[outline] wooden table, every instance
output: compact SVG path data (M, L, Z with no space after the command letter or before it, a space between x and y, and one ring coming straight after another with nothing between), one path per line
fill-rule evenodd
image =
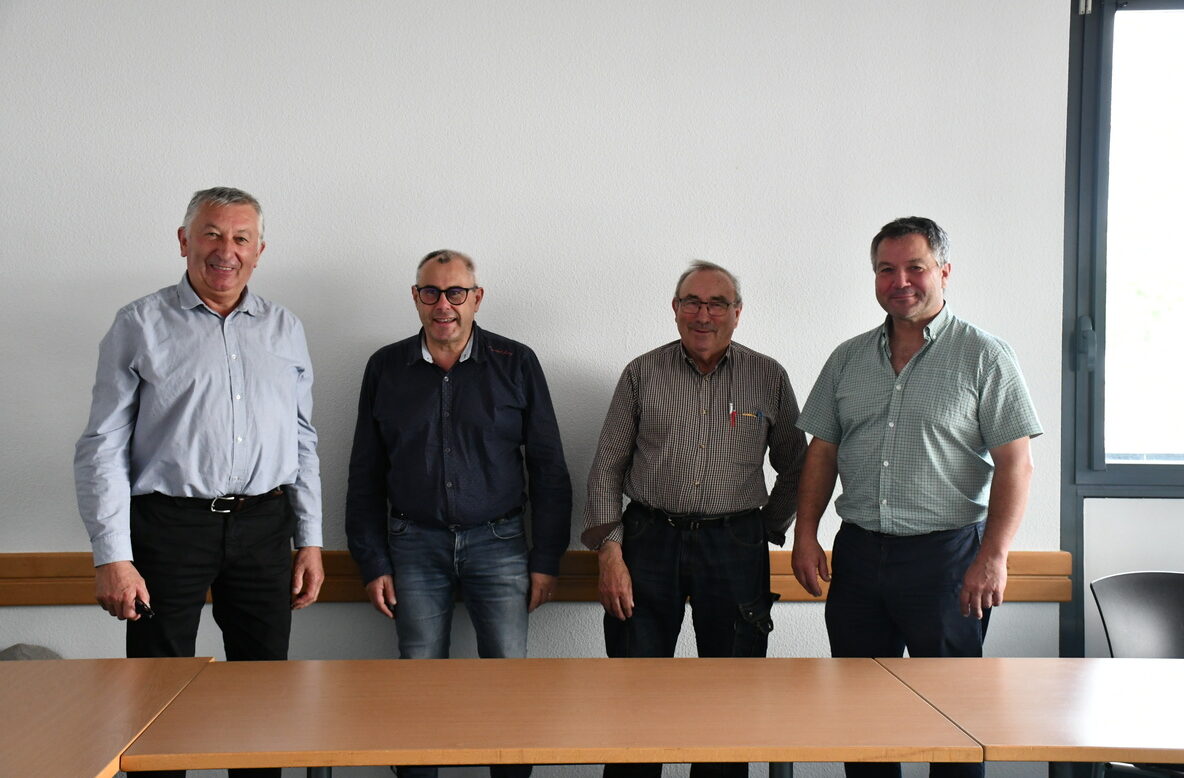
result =
M884 659L879 662L942 712L983 746L985 761L1047 761L1051 763L1120 761L1184 763L1184 714L1180 713L1184 692L1184 660L1168 659L996 658L960 659Z
M0 662L0 776L115 776L121 753L170 702L211 661L208 657L177 659L119 659L10 661Z
M197 768L342 765L738 761L982 761L981 747L871 659L678 659L587 659L304 661L214 664L205 669L125 753L120 764L126 770Z

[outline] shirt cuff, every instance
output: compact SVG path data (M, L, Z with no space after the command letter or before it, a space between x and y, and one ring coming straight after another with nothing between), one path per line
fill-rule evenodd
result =
M319 519L298 519L294 539L294 543L295 547L299 548L307 546L314 546L323 547L323 536L321 523Z
M92 549L93 563L95 567L119 561L129 561L133 560L130 532L108 535L92 540Z

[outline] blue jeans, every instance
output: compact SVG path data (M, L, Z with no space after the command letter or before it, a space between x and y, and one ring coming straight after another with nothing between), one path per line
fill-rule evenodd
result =
M604 621L607 653L611 657L673 657L688 598L690 603L698 653L700 657L765 657L772 624L768 545L759 511L729 520L706 523L695 529L677 529L639 504L631 503L624 513L623 557L631 576L635 604L632 617L622 622L606 614ZM748 766L743 763L692 764L691 775L697 778L708 776L746 776ZM607 764L603 774L609 778L661 775L661 764Z
M394 612L401 659L439 659L449 657L451 624L456 595L460 590L476 634L478 654L483 658L518 658L526 656L528 623L527 610L529 591L528 549L521 515L471 527L413 523L401 518L391 518L388 527L388 549L394 569L396 604ZM528 776L532 768L527 765L491 765L493 778ZM436 776L436 767L398 767L399 778Z
M833 657L900 657L907 647L910 657L981 657L991 609L986 609L982 620L962 616L959 599L963 576L980 549L983 527L981 522L958 529L915 536L891 536L865 530L844 521L834 541L832 555L832 579L824 612ZM846 763L847 778L899 778L901 770L899 763ZM930 778L982 778L983 764L931 764Z

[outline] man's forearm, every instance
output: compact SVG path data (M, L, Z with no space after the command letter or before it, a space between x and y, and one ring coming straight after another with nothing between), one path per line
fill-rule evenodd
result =
M819 525L822 517L829 505L837 480L837 445L815 438L811 443L807 451L798 492L798 508L795 526L795 538L816 538Z
M1034 467L1031 458L1028 438L1021 438L991 451L996 467L990 490L987 516L981 552L991 556L1006 556L1021 523L1026 509Z

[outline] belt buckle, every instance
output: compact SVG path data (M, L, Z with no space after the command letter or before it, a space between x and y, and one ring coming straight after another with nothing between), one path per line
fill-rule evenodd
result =
M220 509L216 506L219 500L229 500L231 505L232 506L235 504L236 498L227 496L213 498L210 503L210 511L214 513L227 514L231 513L234 507L230 507L224 509Z

